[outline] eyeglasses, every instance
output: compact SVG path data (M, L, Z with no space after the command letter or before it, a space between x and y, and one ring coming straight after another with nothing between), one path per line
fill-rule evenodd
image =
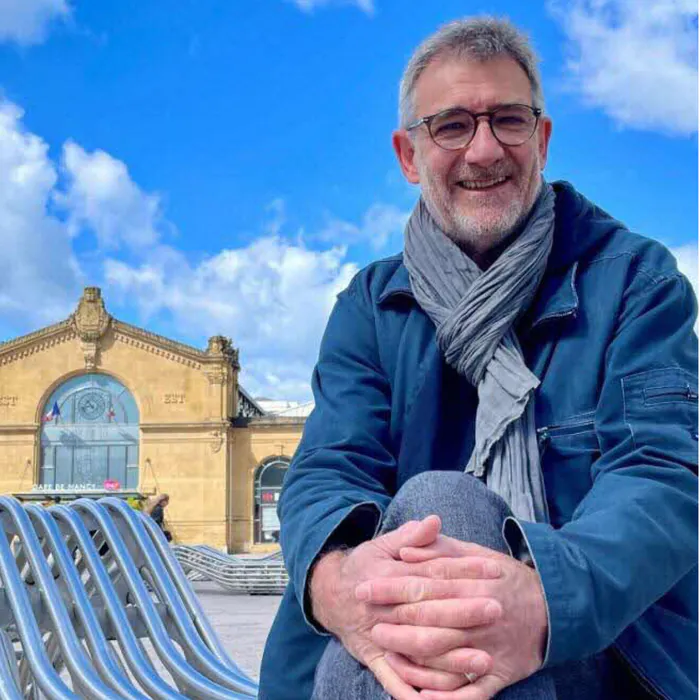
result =
M511 146L521 145L530 139L535 131L543 109L520 104L510 104L501 106L493 110L477 113L461 108L452 108L420 119L407 126L405 130L410 131L425 124L434 143L445 150L457 150L467 147L475 135L479 117L487 117L492 134L502 145Z

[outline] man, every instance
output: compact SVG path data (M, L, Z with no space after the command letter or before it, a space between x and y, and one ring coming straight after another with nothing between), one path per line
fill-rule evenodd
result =
M551 133L533 53L520 33L505 21L482 18L448 24L419 47L406 68L401 87L400 124L392 139L404 177L421 187L421 197L407 225L404 254L369 266L340 294L326 330L313 380L315 403L280 499L281 541L291 581L270 634L262 665L261 699L370 698L477 700L484 698L688 698L697 697L697 346L693 331L696 307L692 289L662 245L633 234L566 183L549 184L542 179Z

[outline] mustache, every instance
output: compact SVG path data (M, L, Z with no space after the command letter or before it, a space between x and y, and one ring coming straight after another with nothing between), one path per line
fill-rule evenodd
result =
M462 170L453 177L453 182L480 180L478 181L497 179L503 177L509 177L513 175L511 169L504 167L495 167L488 169L478 169L472 168L468 170Z

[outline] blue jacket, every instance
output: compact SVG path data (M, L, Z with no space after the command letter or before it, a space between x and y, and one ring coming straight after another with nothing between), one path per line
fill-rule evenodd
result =
M579 194L567 183L556 183L556 219L554 244L545 276L532 305L517 327L527 364L542 381L536 396L536 415L551 524L519 522L542 579L551 620L545 666L583 658L611 646L652 694L675 700L697 698L697 436L697 340L693 331L697 304L690 284L678 271L673 257L661 244L634 234ZM435 343L435 327L414 299L401 256L394 256L364 268L338 298L325 333L313 379L315 406L287 476L279 506L282 546L291 581L268 639L261 672L262 700L309 699L315 666L328 639L314 628L305 594L308 571L325 543L357 544L374 536L390 498L408 478L427 469L463 470L473 448L476 391L444 362Z

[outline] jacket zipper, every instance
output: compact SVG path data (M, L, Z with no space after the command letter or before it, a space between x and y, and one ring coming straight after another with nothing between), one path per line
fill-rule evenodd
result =
M635 679L644 689L647 694L656 700L672 700L660 691L656 687L628 658L617 645L613 645L612 650L620 659L624 665L630 672Z
M587 426L594 426L594 421L591 419L576 423L541 427L536 430L538 445L541 455L542 455L546 447L552 436L552 433L564 429L569 430L569 429L573 430Z
M685 387L663 387L655 389L649 389L645 390L645 398L650 398L654 399L672 396L679 396L691 401L698 399L698 394L692 390L690 386L686 385Z

